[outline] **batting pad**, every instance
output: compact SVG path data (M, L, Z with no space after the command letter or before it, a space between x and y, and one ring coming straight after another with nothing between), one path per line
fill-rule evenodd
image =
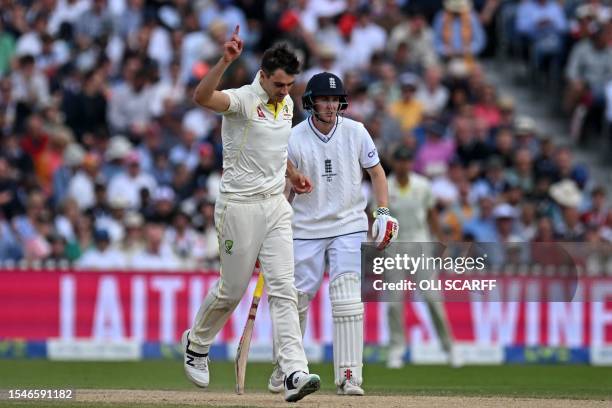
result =
M335 381L336 385L342 385L345 380L350 380L357 385L361 385L362 379L363 335L363 321L364 307L361 301L361 287L360 276L355 273L346 273L340 275L331 282L329 286L330 298L332 309L334 331L333 336L333 350Z

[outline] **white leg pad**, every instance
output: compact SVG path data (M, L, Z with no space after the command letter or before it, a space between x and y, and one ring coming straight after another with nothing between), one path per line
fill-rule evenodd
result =
M352 380L353 384L362 385L363 335L363 321L364 307L361 301L361 287L360 276L356 273L344 273L335 278L331 283L329 287L334 329L333 336L333 348L335 383L340 386L347 380Z

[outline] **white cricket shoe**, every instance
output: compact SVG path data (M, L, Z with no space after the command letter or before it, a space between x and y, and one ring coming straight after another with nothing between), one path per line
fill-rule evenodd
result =
M287 377L284 383L285 387L285 401L290 402L295 402L300 400L307 395L317 391L320 387L320 377L315 374L311 374L301 371L296 371Z
M268 388L269 392L277 394L283 391L284 387L284 374L281 369L278 363L274 365L274 369L269 379Z
M187 330L182 334L181 342L184 348L184 370L188 379L198 387L205 388L209 386L209 370L208 366L209 362L208 354L203 354L197 353L189 349L190 342L188 341L189 330Z
M337 395L361 396L365 394L364 390L360 386L356 384L351 380L345 380L341 386L337 386Z

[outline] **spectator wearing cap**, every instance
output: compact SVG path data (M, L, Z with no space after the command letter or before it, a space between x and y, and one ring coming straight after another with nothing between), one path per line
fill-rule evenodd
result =
M77 261L76 266L78 269L101 270L111 270L124 269L126 265L125 259L122 253L111 246L111 240L108 231L101 229L96 229L93 234L94 242L94 247L87 249Z
M519 244L525 242L524 238L515 233L515 225L517 214L515 208L506 203L496 205L493 211L493 216L495 220L496 232L496 236L493 242L498 245L492 245L487 251L488 258L487 261L492 265L499 268L503 268L509 264L523 264L527 262L528 250L527 246Z
M119 193L115 195L109 195L108 203L110 208L110 214L100 214L95 219L95 224L96 228L107 230L114 245L115 244L121 241L125 234L123 222L125 215L131 208L129 205L129 201L124 194Z
M124 160L132 150L132 146L129 140L124 135L114 135L109 141L108 146L104 154L104 163L102 167L102 171L103 177L107 180L111 180L116 175L124 171Z
M543 177L547 177L552 180L556 177L556 167L554 159L555 150L555 146L552 140L549 136L543 136L539 144L539 151L534 161L534 175L536 180L537 180Z
M515 122L515 99L508 95L501 95L497 102L500 114L500 120L496 128L512 127Z
M495 134L494 145L492 155L500 159L504 168L511 167L513 166L513 161L515 145L515 134L511 128L506 128L502 129L499 129L496 135Z
M419 149L416 156L414 166L414 170L421 174L427 174L429 166L436 166L441 163L445 165L451 160L455 152L455 144L452 139L445 137L446 129L444 125L435 122L426 125L425 128L426 139Z
M522 115L517 117L514 123L514 133L516 137L515 147L518 149L522 148L526 148L535 156L539 151L539 146L540 142L538 138L539 136L536 123L532 117L526 115Z
M180 264L178 259L174 254L171 248L165 244L164 239L165 228L163 224L153 219L147 221L145 228L145 244L143 250L134 254L131 260L130 268L149 271L164 270L174 271L180 269Z
M123 254L128 265L132 264L132 259L135 254L142 252L144 248L143 227L144 221L143 217L139 212L129 211L124 215L123 223L125 230L125 234L119 245L119 249Z
M574 181L568 179L564 179L550 186L549 193L551 197L557 205L553 213L553 224L556 234L561 241L572 242L583 241L586 230L580 219L579 208L583 201L582 193Z
M175 202L175 193L171 187L167 186L158 186L152 194L152 207L144 209L144 213L147 218L154 218L158 221L164 224L170 224L174 218Z
M590 4L582 4L575 9L574 17L570 20L569 27L569 34L574 43L591 36L598 28L598 20L597 9Z
M434 35L434 45L437 52L440 56L446 59L459 58L471 63L476 56L479 55L486 45L486 35L478 16L472 9L472 4L470 0L444 0L444 10L439 11L436 15L433 23Z
M425 113L434 116L439 116L448 103L449 95L449 91L442 83L442 71L439 65L431 65L426 68L424 75L423 82L419 85L415 97L423 104Z
M414 97L420 81L417 75L410 73L404 73L399 76L399 80L401 89L401 99L391 104L389 108L391 115L397 119L400 123L402 130L409 131L414 129L422 120L424 111L424 107L422 103Z
M134 209L140 208L141 204L141 190L146 189L150 194L154 191L157 185L154 178L149 174L142 172L140 168L139 157L137 151L131 151L125 158L124 162L125 170L113 177L110 181L108 188L108 193L109 197L123 196L127 199L129 208Z
M57 169L53 175L53 190L52 200L55 206L56 206L63 202L68 193L68 186L72 177L76 174L82 163L85 156L85 151L78 143L69 143L63 153L63 164Z

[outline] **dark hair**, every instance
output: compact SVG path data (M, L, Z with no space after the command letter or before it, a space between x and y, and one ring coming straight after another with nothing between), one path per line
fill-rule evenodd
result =
M281 43L265 51L262 58L261 67L264 72L269 75L273 74L277 69L281 69L290 75L295 75L299 73L299 61L293 50L292 52L286 43Z

